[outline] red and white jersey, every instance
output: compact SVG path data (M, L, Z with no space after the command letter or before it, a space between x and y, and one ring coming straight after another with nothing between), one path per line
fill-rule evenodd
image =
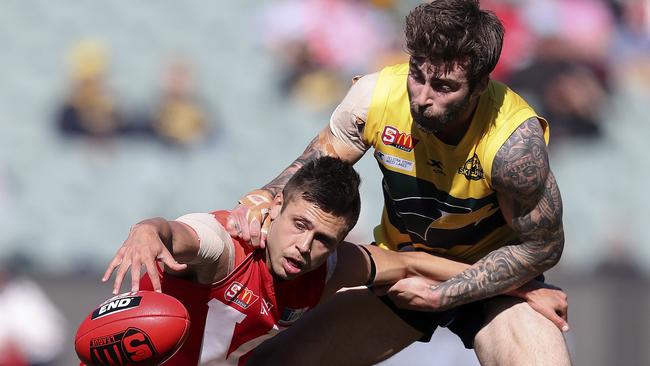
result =
M205 285L178 278L165 273L162 277L162 291L180 300L188 310L191 322L189 338L182 347L165 365L170 366L184 366L208 363L212 365L242 365L252 350L257 346L294 322L303 314L319 302L326 282L327 268L326 264L291 281L285 281L274 278L265 262L265 254L263 250L254 251L233 237L235 252L235 268L227 277L211 285ZM212 213L221 224L225 226L226 210ZM140 283L141 289L152 289L149 278L145 274Z

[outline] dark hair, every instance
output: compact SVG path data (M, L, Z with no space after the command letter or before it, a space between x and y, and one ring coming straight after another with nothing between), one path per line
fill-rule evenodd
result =
M409 13L406 18L406 39L408 52L415 57L423 57L434 63L441 62L447 68L451 68L456 61L466 71L469 84L473 85L484 77L489 75L495 67L499 59L502 47L504 35L504 28L497 16L493 12L480 9L478 0L434 0L430 3L425 3L418 6Z
M282 209L293 199L298 195L308 202L312 203L325 212L344 218L348 224L347 231L351 230L357 222L360 211L360 196L359 192L360 178L352 165L340 159L326 156L308 162L295 173L283 189L284 201Z

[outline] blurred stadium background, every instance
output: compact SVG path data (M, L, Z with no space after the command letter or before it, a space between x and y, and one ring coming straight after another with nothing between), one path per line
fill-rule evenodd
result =
M324 124L353 77L405 59L402 42L402 19L418 0L292 0L212 2L197 1L87 1L7 0L0 2L0 256L0 365L74 365L73 332L87 312L110 294L110 285L98 281L110 258L135 222L151 216L174 218L184 213L233 207L239 195L268 181L293 159ZM566 247L561 263L548 274L549 281L563 287L569 295L571 332L567 336L576 365L650 365L650 286L650 237L646 229L650 160L644 155L650 135L650 0L492 0L480 2L500 15L507 29L503 58L493 77L508 82L551 121L551 159L565 202ZM476 365L474 354L463 349L450 333L441 329L429 344L418 344L384 363L388 365ZM368 156L357 165L363 176L363 214L350 239L366 243L378 218L382 203L378 170Z

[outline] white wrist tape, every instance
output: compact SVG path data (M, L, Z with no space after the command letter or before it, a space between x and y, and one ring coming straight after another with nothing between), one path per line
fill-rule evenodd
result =
M206 213L193 213L179 217L175 221L181 222L191 227L196 233L199 239L199 249L196 258L189 262L190 265L213 263L217 261L223 252L226 245L230 248L233 246L232 239L225 229L216 219L213 215ZM234 251L229 250L231 257Z

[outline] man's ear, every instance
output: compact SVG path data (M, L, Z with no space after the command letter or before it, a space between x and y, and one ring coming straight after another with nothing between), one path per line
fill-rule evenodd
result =
M279 215L281 211L283 203L284 198L283 197L283 193L279 192L274 198L271 206L270 217L274 221Z

